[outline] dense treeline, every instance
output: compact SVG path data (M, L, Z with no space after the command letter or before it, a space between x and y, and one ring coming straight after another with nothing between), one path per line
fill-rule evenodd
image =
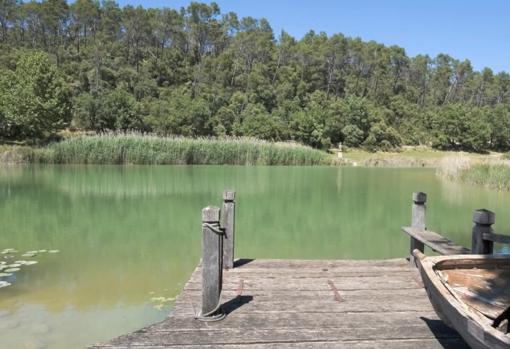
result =
M0 133L4 140L44 141L54 136L55 132L65 127L97 131L135 131L192 136L224 135L249 136L272 140L294 140L319 148L326 148L339 142L349 146L362 146L372 149L389 149L405 144L429 144L439 148L475 150L510 149L510 75L504 72L495 74L489 69L475 71L468 60L460 61L446 55L408 57L403 48L362 41L338 34L329 36L311 31L299 40L284 32L275 34L265 19L240 18L234 13L222 13L216 4L193 3L182 9L147 9L129 6L122 8L112 1L77 0L70 5L64 0L45 0L22 3L16 0L0 0Z

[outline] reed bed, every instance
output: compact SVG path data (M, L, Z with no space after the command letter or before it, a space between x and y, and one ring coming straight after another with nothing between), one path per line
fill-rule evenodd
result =
M472 165L470 168L462 173L462 180L469 183L486 186L501 191L510 191L510 164L506 162L499 163L481 163Z
M44 155L45 151L41 149L27 146L15 145L0 145L0 165L7 164L19 164L28 163L39 162L39 158Z
M443 158L439 161L439 165L437 169L437 173L442 177L452 180L459 180L465 170L469 169L472 165L472 160L465 156L448 156Z
M249 138L203 138L161 137L149 135L133 134L104 134L100 135L71 138L48 146L43 156L39 157L39 162L63 164L186 164L273 165L323 165L332 164L332 156L324 152L302 145L291 143L272 143Z
M460 181L471 184L483 186L502 191L510 191L510 161L497 159L489 160L475 160L465 157L447 157L441 160L438 170L439 175L449 180Z

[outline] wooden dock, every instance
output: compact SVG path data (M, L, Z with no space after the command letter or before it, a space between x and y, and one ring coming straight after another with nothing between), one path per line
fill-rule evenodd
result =
M235 192L224 191L222 209L209 206L202 211L202 262L193 273L173 306L172 312L164 321L92 347L117 349L138 348L156 349L186 347L216 348L389 348L393 349L410 348L469 348L459 335L440 320L431 306L412 257L386 260L234 260ZM493 242L510 242L510 237L496 234L491 227L496 220L493 212L486 210L476 210L473 215L472 246L471 250L459 245L426 228L426 193L416 192L412 196L411 226L401 228L410 238L410 252L416 249L423 252L426 246L441 254L493 254ZM223 317L222 321L211 321Z
M363 260L237 260L235 268L224 272L222 297L223 309L227 315L224 320L216 322L204 322L193 319L200 308L202 284L201 268L197 267L173 306L173 311L164 321L92 348L174 348L178 347L274 348L468 348L456 332L445 325L438 318L431 306L416 269L410 267L408 260L398 259L369 261Z

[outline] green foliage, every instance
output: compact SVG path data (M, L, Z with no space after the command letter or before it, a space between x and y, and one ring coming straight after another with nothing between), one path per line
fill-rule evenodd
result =
M497 107L493 109L488 111L488 121L490 125L491 129L490 142L493 149L501 150L505 150L510 149L510 110L509 106L498 105Z
M402 139L395 129L386 125L385 121L381 121L373 124L370 129L367 137L363 143L364 146L371 150L380 150L389 151L399 147L402 143Z
M480 108L470 108L460 104L451 104L440 109L433 117L433 126L436 133L435 145L439 148L446 149L465 149L475 151L482 151L488 148L491 130L486 119L485 111Z
M75 101L75 113L77 123L87 129L93 130L101 132L117 130L127 131L130 130L140 130L143 126L142 121L137 110L136 102L133 96L120 88L108 91L103 94L81 94Z
M161 135L166 135L175 134L187 136L200 136L207 135L211 132L208 121L210 116L210 111L206 102L200 98L191 98L190 93L183 89L178 89L167 93L163 93L158 100L151 100L149 110L149 115L146 120L148 125L152 130Z
M348 96L344 101L342 108L342 113L344 116L346 126L342 129L345 145L352 147L359 147L364 143L369 135L372 125L374 125L377 120L374 113L374 109L365 99L354 96ZM368 141L367 145L371 148L374 149L378 148L377 142L372 133L372 139Z
M106 134L98 136L73 138L53 144L44 150L44 156L39 156L39 161L44 162L64 164L74 163L85 164L218 164L251 165L321 165L332 164L332 157L324 152L301 145L289 143L271 143L249 138L231 138L217 139L173 137L168 138L133 134Z
M14 71L1 71L0 86L0 127L2 138L13 140L29 140L33 141L49 139L57 131L67 126L71 117L71 107L70 96L68 87L57 68L46 53L35 52L21 57Z
M365 133L355 125L351 124L349 124L342 129L342 133L344 137L344 144L350 147L359 147L363 142L365 138Z
M245 135L270 140L289 140L324 149L342 143L352 147L364 147L371 150L398 148L401 144L430 145L444 149L460 149L473 151L510 150L510 74L503 72L495 74L489 69L475 71L468 60L460 61L446 54L409 57L403 48L349 38L340 34L330 35L309 31L300 41L283 32L276 38L267 20L248 17L240 18L234 13L222 13L218 5L193 2L179 10L168 8L119 7L114 1L77 0L69 4L64 0L49 0L26 2L6 0L0 6L0 139L38 141L50 138L59 130L70 125L77 129L97 132L130 130L168 135L229 137L235 135Z
M252 104L248 104L239 117L243 121L237 125L238 132L234 132L239 135L274 141L282 139L280 138L281 132L279 123L268 113L262 105Z

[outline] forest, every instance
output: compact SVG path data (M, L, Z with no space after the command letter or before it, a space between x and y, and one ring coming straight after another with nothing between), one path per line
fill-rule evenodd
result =
M510 75L505 72L494 73L491 69L475 70L469 60L458 60L446 54L408 56L404 48L337 34L331 35L309 31L303 38L295 38L284 31L275 34L267 20L222 13L218 5L193 2L183 9L164 8L121 7L114 1L77 0L71 3L61 0L23 2L16 0L0 0L0 142L7 143L43 144L58 139L62 132L131 132L198 137L248 136L271 141L293 141L324 149L342 144L349 147L363 147L370 150L392 150L404 145L428 145L436 148L482 152L490 150L510 151Z

